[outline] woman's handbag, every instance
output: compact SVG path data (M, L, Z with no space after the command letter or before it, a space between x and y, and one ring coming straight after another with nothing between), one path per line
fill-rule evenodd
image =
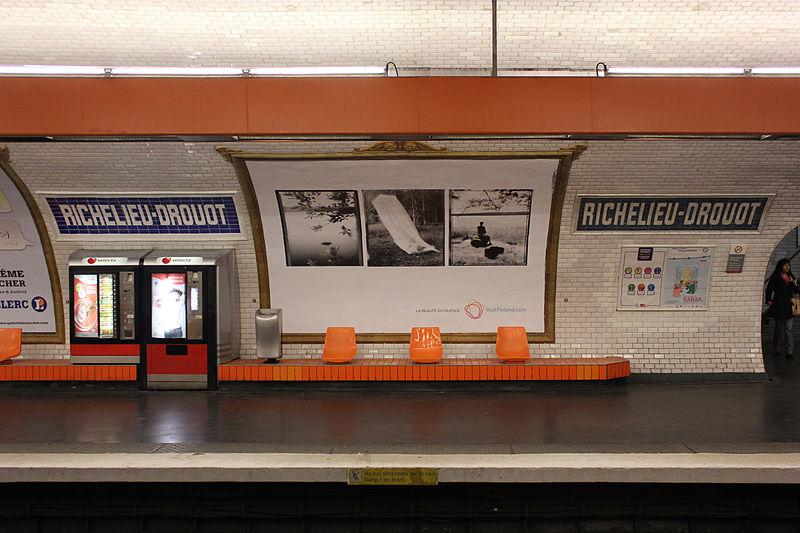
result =
M795 316L800 316L800 295L795 295L791 298L792 308L792 315Z

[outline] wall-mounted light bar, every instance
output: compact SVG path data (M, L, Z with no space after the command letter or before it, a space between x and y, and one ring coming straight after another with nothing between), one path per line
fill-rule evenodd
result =
M751 74L756 75L800 75L800 67L757 67L750 69Z
M249 69L250 75L259 76L259 75L270 76L303 76L346 75L381 75L385 74L385 67L370 66L362 67L321 67L255 67Z
M69 66L47 65L24 65L22 66L0 66L0 75L10 75L33 76L39 75L50 76L101 76L105 75L105 67L83 66Z
M608 67L607 71L609 75L668 76L711 76L720 75L722 76L745 75L745 69L736 67Z
M9 65L0 67L0 76L45 76L104 77L130 76L149 77L201 77L316 76L385 76L388 69L384 66L293 67L116 67L41 65ZM800 67L758 67L750 68L728 67L608 67L602 70L560 69L508 69L499 72L504 76L560 77L611 76L663 76L667 77L692 76L800 76ZM441 69L441 75L447 75L448 69Z
M258 67L250 68L228 67L105 67L83 66L30 65L20 66L0 66L0 75L24 76L120 76L165 77L188 77L195 76L204 77L269 76L354 76L385 75L387 68L376 66L305 67Z
M166 77L171 76L210 76L215 77L240 76L244 73L242 68L213 67L111 67L106 70L109 75L116 76L162 76Z

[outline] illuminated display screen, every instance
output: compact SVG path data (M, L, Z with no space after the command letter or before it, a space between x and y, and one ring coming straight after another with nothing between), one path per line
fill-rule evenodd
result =
M73 307L74 319L73 324L75 337L81 337L96 338L98 335L98 287L97 276L92 274L73 275Z
M186 275L182 273L152 273L152 328L151 337L156 338L170 338L181 339L186 338L186 301L185 297L186 289Z
M115 331L115 307L114 303L115 287L115 274L99 274L99 297L98 301L99 315L99 328L100 338L113 338L116 336Z
M199 287L191 287L190 292L190 311L199 311Z

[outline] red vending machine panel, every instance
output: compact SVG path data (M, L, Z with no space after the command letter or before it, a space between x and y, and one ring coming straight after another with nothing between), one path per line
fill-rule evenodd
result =
M144 360L139 369L146 389L190 389L215 390L218 384L218 364L229 361L237 355L239 343L239 318L238 289L235 277L234 251L230 250L154 250L143 259L143 286L147 287L143 319L146 330L144 337Z

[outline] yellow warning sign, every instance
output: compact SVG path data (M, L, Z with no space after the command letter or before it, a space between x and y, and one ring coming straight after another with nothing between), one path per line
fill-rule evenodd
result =
M438 469L426 468L365 468L363 469L349 469L348 474L348 485L438 485Z

